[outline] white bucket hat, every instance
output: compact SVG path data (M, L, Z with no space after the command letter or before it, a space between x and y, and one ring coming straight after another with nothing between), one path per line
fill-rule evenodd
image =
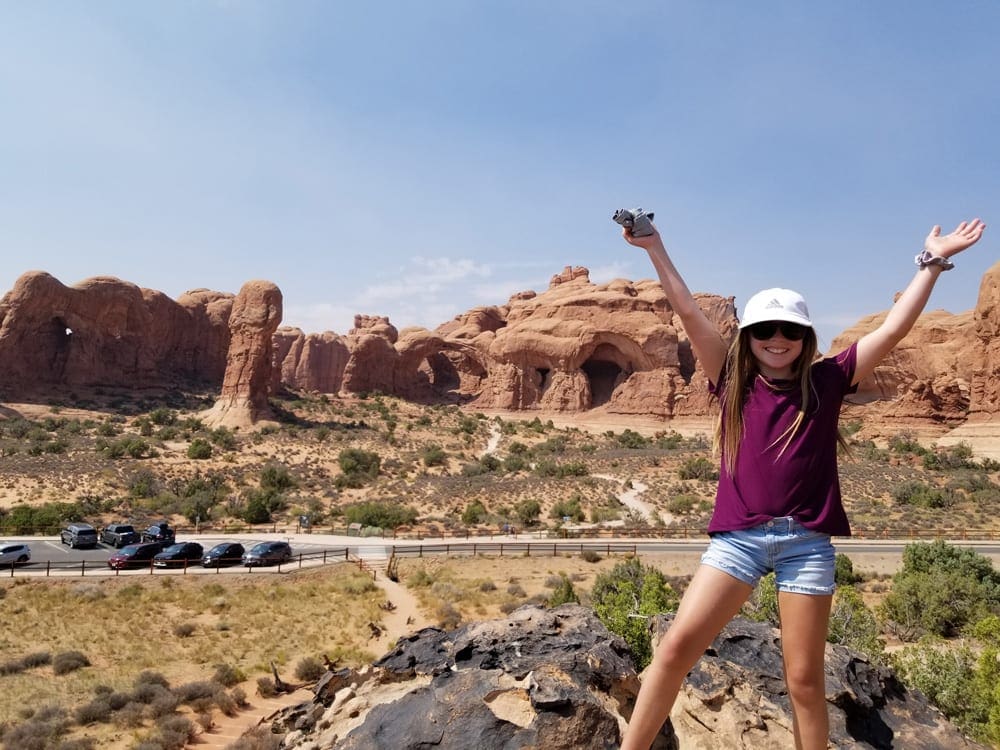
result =
M770 288L756 293L746 302L739 326L742 329L760 322L775 321L791 322L808 327L813 327L804 298L795 291L781 288Z

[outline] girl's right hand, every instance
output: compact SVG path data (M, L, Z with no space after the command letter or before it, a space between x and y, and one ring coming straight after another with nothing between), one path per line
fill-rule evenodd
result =
M631 234L631 230L625 226L622 230L622 235L626 242L634 246L649 250L658 247L663 248L662 239L654 224L651 224L654 230L653 234L640 237L635 237Z

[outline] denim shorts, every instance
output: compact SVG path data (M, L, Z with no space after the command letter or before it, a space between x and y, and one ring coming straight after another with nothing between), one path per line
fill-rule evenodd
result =
M702 563L720 570L752 586L756 586L762 576L771 571L775 572L776 587L780 591L813 595L829 595L835 591L835 552L830 535L805 528L791 517L781 517L746 530L722 532L713 534L708 548L701 558Z

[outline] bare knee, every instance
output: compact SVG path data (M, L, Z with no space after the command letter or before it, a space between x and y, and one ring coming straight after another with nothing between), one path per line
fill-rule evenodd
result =
M694 665L703 652L699 639L675 635L668 632L656 648L652 664L657 668L673 672L678 671L682 674L686 674Z
M816 705L825 701L825 682L822 670L817 674L808 670L789 670L786 674L786 684L791 698L797 703L808 705Z

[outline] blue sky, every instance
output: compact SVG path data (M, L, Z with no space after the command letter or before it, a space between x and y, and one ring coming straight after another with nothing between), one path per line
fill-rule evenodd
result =
M693 290L735 296L738 304L762 287L787 285L808 299L824 344L863 315L885 309L913 273L912 258L930 227L980 215L989 225L1000 203L1000 2L656 2L393 0L379 3L254 0L56 2L0 4L0 293L30 268L46 270L68 285L94 275L112 275L173 296L200 286L235 293L247 279L270 279L284 291L285 324L346 334L356 313L388 315L395 326L435 326L476 305L502 304L516 291L544 288L565 265L587 265L595 282L653 277L646 255L623 242L609 216L619 207L640 205L654 212L673 257ZM982 274L998 260L995 227L939 283L929 306L959 312L974 307Z

